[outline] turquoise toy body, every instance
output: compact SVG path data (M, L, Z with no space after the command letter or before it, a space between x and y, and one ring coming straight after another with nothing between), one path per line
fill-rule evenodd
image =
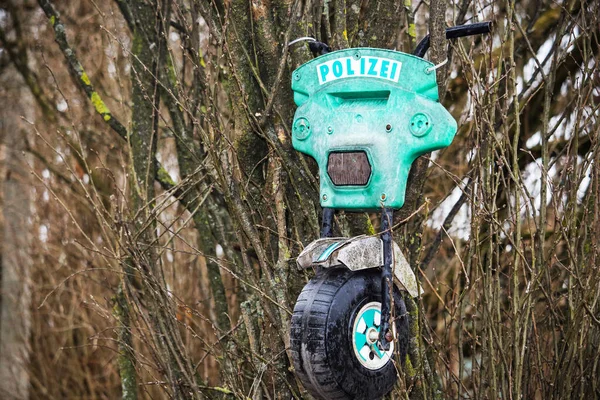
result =
M381 399L393 390L408 353L412 334L405 299L419 296L421 292L416 275L398 245L393 240L394 210L403 207L409 171L414 160L424 153L449 146L457 131L457 123L439 102L435 66L423 59L431 43L428 34L417 44L413 55L383 49L357 48L331 52L329 45L308 37L297 38L291 44L309 40L309 50L318 57L302 65L292 73L292 90L297 107L292 126L292 142L295 149L314 158L318 162L320 179L320 203L323 208L320 238L306 245L295 261L299 268L314 270L316 275L302 288L291 317L289 351L296 376L313 398L321 400ZM363 235L353 237L333 237L336 210L380 212L379 236ZM446 28L446 39L490 33L489 21Z
M424 153L449 146L457 130L456 122L447 110L439 103L436 77L433 64L418 57L400 52L369 48L354 48L329 53L307 62L293 72L292 81L294 100L298 107L294 117L292 132L292 142L295 149L312 157L318 162L320 174L320 202L322 207L356 211L372 211L383 208L399 209L403 206L408 175L412 162Z

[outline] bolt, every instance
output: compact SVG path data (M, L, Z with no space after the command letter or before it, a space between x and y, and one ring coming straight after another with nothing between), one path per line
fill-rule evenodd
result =
M323 201L327 201L328 196L325 194L324 193L322 197Z
M328 134L332 134L334 130L333 127L329 126L328 126L327 130Z
M377 341L379 337L379 334L376 329L371 328L368 332L368 337L369 341L373 342L373 343Z
M424 113L417 113L410 119L410 130L412 134L419 137L425 135L430 132L432 127L432 123L428 115Z
M388 331L385 335L385 340L388 342L392 342L393 340L393 336L391 331Z
M386 200L386 194L384 193L382 193L380 197L381 200L384 201Z
M390 132L392 129L392 125L388 123L385 128L387 132Z
M303 117L299 117L295 122L293 128L293 132L298 140L305 140L310 134L310 125L309 121L305 118Z

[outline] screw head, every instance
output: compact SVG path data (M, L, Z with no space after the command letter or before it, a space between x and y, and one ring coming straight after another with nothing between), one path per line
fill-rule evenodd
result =
M293 133L298 140L305 140L310 135L311 131L310 123L309 122L306 118L302 117L299 118L295 120L293 127Z
M322 197L323 201L327 201L328 197L327 194L323 194Z
M385 201L387 197L385 193L382 193L380 197L381 202L382 201Z
M297 81L300 80L301 77L299 73L295 73L294 75L294 79Z
M431 120L427 114L423 113L416 113L411 119L409 124L409 128L412 134L418 137L424 136L431 131L433 124Z
M393 126L389 123L388 123L385 128L386 130L386 132L391 132L393 128Z
M328 134L332 134L334 131L333 127L332 126L328 126L327 131Z

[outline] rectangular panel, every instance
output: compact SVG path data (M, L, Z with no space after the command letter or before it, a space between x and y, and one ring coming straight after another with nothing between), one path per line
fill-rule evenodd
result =
M359 151L357 152L333 152L329 154L327 169L328 174L334 185L341 186L363 186L368 183L371 173L371 166L365 151Z

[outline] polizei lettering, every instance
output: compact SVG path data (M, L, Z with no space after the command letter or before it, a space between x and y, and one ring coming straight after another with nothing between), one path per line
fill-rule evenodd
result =
M383 79L398 82L400 76L401 62L385 58L375 57L362 57L358 59L351 57L344 57L322 63L316 66L319 83L322 84L339 79L358 77L370 77Z

